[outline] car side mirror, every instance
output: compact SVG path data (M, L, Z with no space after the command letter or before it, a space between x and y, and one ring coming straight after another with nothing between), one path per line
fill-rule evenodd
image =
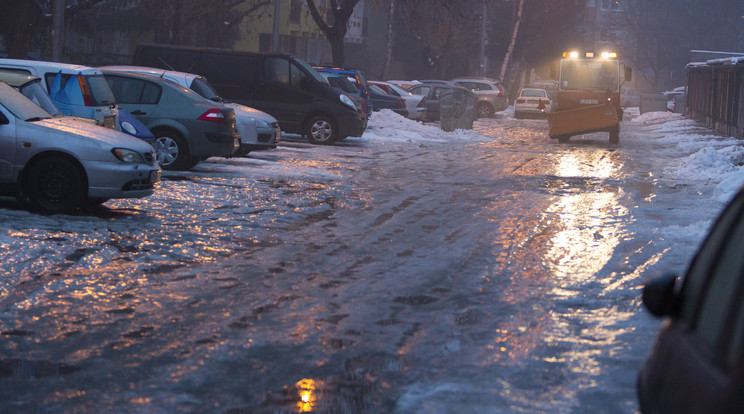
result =
M670 316L672 317L677 316L679 307L679 298L675 288L677 283L678 277L675 275L666 275L657 279L651 281L645 284L642 293L642 300L644 305L651 314L657 317Z

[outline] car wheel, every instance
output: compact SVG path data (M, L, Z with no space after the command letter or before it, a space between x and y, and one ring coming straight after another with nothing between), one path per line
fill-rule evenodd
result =
M22 200L32 209L46 213L58 213L72 210L80 206L84 201L87 194L84 174L76 163L66 158L51 157L42 159L27 167L22 192Z
M609 135L609 143L612 144L618 144L619 142L619 134L620 130L619 126L617 126L610 130Z
M153 133L156 135L155 147L156 159L161 168L165 170L182 170L190 168L186 165L190 164L191 157L188 146L183 138L177 133L170 131L158 131Z
M493 115L494 111L494 109L489 103L485 102L480 102L476 107L476 114L477 118L487 118Z
M322 115L312 117L307 124L305 134L311 143L321 145L330 144L338 140L338 133L331 119Z

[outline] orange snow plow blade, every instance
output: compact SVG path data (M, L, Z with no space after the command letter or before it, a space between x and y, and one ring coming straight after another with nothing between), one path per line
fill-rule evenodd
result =
M561 136L570 136L603 131L609 131L619 124L617 113L613 105L609 104L602 104L561 111L548 113L548 120L550 127L549 132L550 138L555 138Z

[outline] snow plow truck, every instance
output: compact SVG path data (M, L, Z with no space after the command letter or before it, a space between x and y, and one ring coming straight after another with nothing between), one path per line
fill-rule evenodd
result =
M558 69L559 88L553 110L548 115L550 138L563 143L568 142L571 136L600 132L609 132L609 143L615 144L619 143L620 122L623 116L620 97L620 88L625 81L631 81L632 69L624 66L622 71L615 52L604 52L600 53L588 52L583 55L576 51L564 53Z

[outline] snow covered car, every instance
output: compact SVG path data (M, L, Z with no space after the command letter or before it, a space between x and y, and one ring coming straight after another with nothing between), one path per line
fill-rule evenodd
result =
M99 204L111 198L138 198L150 195L154 192L154 186L160 179L161 171L155 160L154 150L151 145L141 140L115 130L98 126L69 117L55 117L5 83L0 82L0 194L15 197L32 209L47 213L54 213L70 211L86 204Z
M522 118L527 115L538 116L545 116L549 112L552 105L546 90L533 88L522 88L514 104L515 112L514 114L515 118Z
M643 304L653 316L667 318L658 335L655 345L645 361L638 378L638 396L641 413L741 413L744 406L744 277L744 260L741 253L744 248L744 191L740 190L720 216L692 261L684 277L680 279L673 274L656 279L646 284L643 290Z

